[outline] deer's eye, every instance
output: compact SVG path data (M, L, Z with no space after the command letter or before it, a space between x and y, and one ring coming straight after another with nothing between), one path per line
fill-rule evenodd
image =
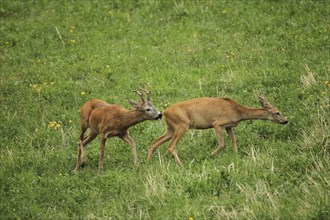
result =
M149 108L147 108L146 111L147 112L151 111L151 109Z
M275 114L277 115L281 115L280 112L276 112Z

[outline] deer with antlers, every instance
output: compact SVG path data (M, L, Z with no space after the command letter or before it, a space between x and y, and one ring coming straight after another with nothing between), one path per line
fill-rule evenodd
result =
M156 120L162 118L162 113L157 110L151 103L151 92L144 90L134 90L140 96L140 102L136 102L132 100L128 100L133 107L133 110L128 110L121 106L114 104L110 104L98 99L94 99L87 102L81 107L80 116L80 125L81 129L79 139L77 154L77 161L75 171L77 171L86 164L86 153L83 147L96 138L96 136L100 135L100 153L98 171L99 174L103 169L104 150L106 141L107 138L118 137L130 145L133 153L134 163L136 165L138 161L135 142L133 140L129 135L128 129L136 124L146 120ZM89 127L89 132L87 136L84 135ZM148 95L146 99L143 92Z
M262 108L249 108L239 104L228 98L199 98L177 103L164 110L163 114L167 127L166 133L153 142L149 152L147 160L150 160L155 150L162 144L170 140L171 141L168 147L168 150L172 155L178 165L182 163L177 154L176 150L176 146L183 134L189 129L205 129L214 128L218 143L218 147L211 153L212 156L216 155L220 150L224 148L223 135L224 129L228 134L232 143L232 148L235 153L237 152L237 147L235 135L232 128L236 126L242 121L255 119L268 120L285 125L289 121L279 112L277 108L268 103L264 97L258 97Z

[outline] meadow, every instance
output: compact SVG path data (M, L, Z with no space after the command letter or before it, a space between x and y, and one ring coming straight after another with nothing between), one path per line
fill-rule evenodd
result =
M309 0L293 1L259 1L207 0L199 1L163 0L59 1L43 0L0 0L0 100L1 104L0 127L0 219L251 219L330 219L330 54L330 2ZM130 108L127 99L139 99L131 90L136 86L143 86L152 91L154 105L160 111L177 102L197 97L229 97L246 106L259 107L258 95L265 96L269 102L279 108L290 122L285 126L266 121L245 121L235 128L239 153L233 154L229 139L225 134L226 148L215 157L209 156L217 144L213 130L189 130L181 140L177 149L183 165L179 167L167 151L167 144L161 145L150 162L146 161L151 142L165 132L164 121L146 121L131 128L130 133L136 143L140 164L135 168L130 147L117 138L107 140L105 152L104 172L98 176L99 140L95 140L87 148L88 165L78 173L74 173L76 158L80 108L87 100L98 98Z

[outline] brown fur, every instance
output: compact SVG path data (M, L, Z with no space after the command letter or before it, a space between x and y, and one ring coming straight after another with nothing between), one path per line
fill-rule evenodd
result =
M131 146L134 159L134 164L137 164L138 159L136 151L136 145L132 138L129 135L128 129L132 126L145 120L151 120L160 118L163 115L158 111L157 111L150 101L151 100L150 93L148 93L148 101L144 98L142 93L137 91L141 99L141 104L130 100L128 101L133 105L134 109L132 110L128 110L121 106L113 104L109 104L99 99L94 99L87 102L82 106L80 114L80 120L81 130L79 138L79 142L77 152L77 161L75 171L78 171L86 162L86 153L83 147L93 140L94 140L97 135L100 135L100 155L98 173L102 172L103 166L104 150L106 139L112 137L118 137ZM84 134L89 128L89 134L85 138Z
M233 151L237 153L236 139L232 128L238 125L240 121L255 119L270 120L277 123L287 123L287 119L282 115L281 115L277 109L269 104L264 98L260 97L259 100L263 108L249 108L239 104L228 98L199 98L177 103L166 109L163 113L165 121L167 125L167 132L153 142L147 159L150 160L154 152L159 146L167 141L171 140L168 149L175 159L178 164L182 164L176 152L176 145L185 132L189 129L205 129L214 128L219 146L210 155L215 155L224 147L223 138L223 131L226 130L232 142Z

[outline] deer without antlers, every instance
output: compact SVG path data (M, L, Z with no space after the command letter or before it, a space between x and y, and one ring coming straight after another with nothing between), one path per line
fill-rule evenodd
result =
M143 91L134 90L139 95L141 102L136 102L129 99L129 103L133 106L133 110L128 110L121 106L113 104L109 104L99 99L94 99L87 102L82 106L80 114L80 123L81 129L77 153L77 161L75 171L79 171L80 167L85 165L86 161L86 153L83 147L93 140L100 133L100 152L98 172L99 174L103 169L104 150L106 139L112 137L118 137L131 146L134 159L134 164L137 164L138 159L136 151L136 145L132 138L129 135L128 129L132 126L143 121L148 120L160 119L162 117L162 113L157 110L151 103L151 93L145 90L144 91L147 95L147 100L144 96ZM89 132L88 136L84 136L85 132L89 127Z
M214 128L218 143L218 147L211 153L212 156L217 154L224 147L223 136L224 129L228 134L232 143L232 148L235 153L237 152L236 138L232 128L238 125L241 121L255 119L269 120L277 123L284 124L288 123L288 121L283 115L279 113L278 109L267 102L265 98L259 96L259 100L262 108L249 108L239 104L228 98L199 98L177 103L169 107L163 112L163 116L167 125L167 129L164 135L160 137L153 142L149 152L147 160L150 160L155 150L162 144L172 139L168 147L168 151L172 154L175 160L179 165L182 163L177 154L176 149L176 145L185 132L189 129L205 129Z

